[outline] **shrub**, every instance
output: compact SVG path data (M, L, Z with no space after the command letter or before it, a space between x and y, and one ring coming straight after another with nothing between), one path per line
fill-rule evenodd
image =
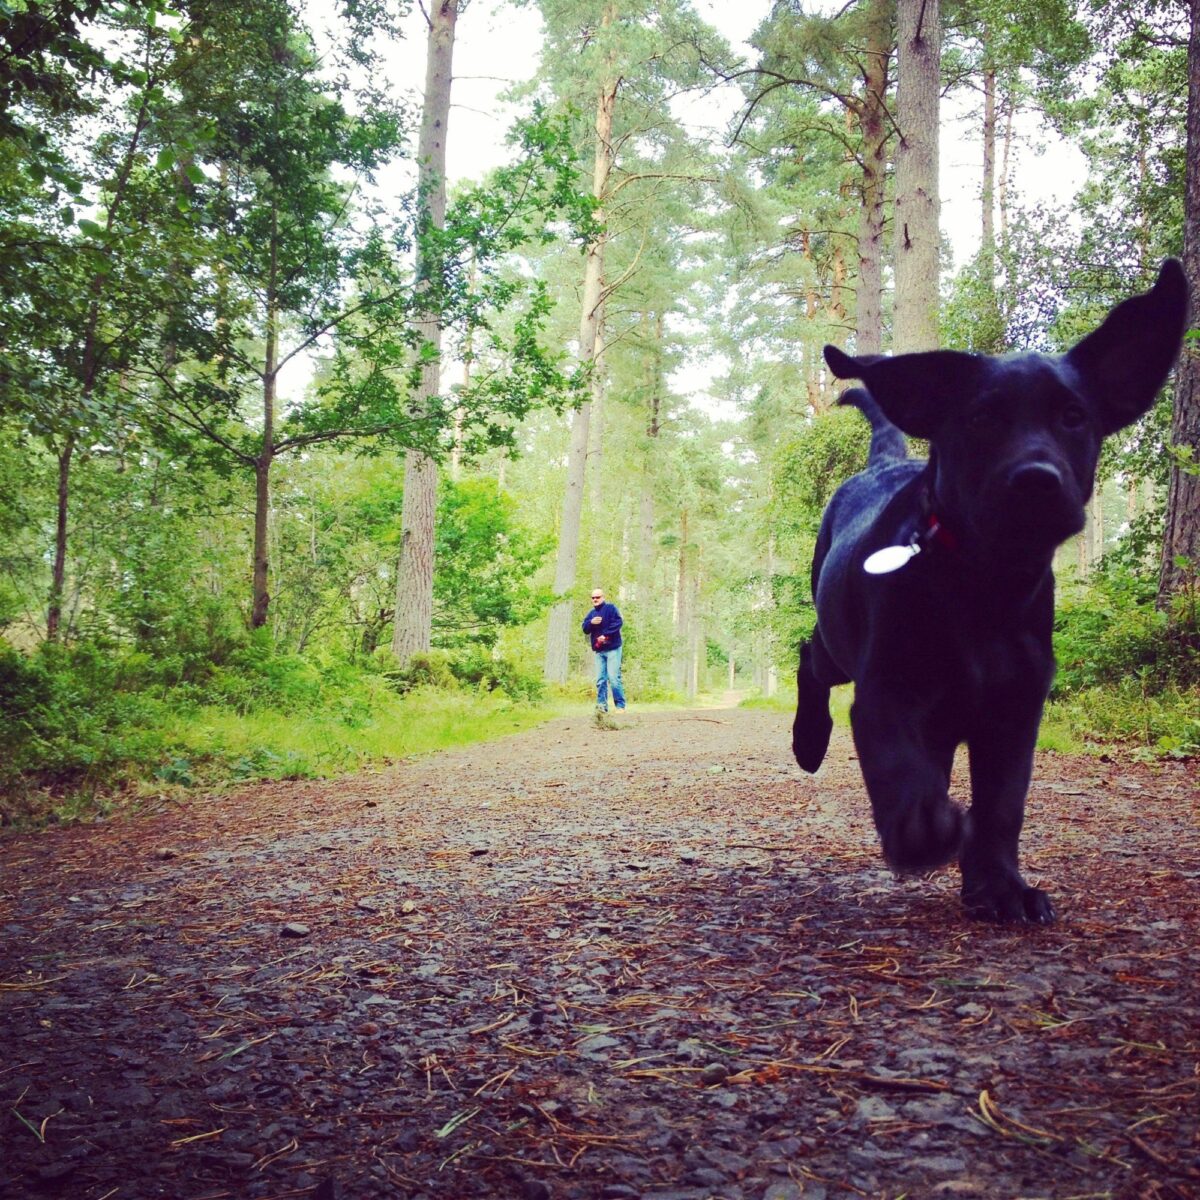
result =
M506 657L495 657L481 650L464 652L449 661L449 667L455 679L461 683L476 687L485 692L501 691L514 700L539 701L544 698L546 690L541 678Z
M1194 632L1176 622L1173 626L1156 607L1153 582L1127 571L1116 569L1096 575L1088 588L1064 594L1055 617L1055 649L1059 668L1053 695L1056 700L1087 688L1124 686L1136 678L1140 689L1154 691L1194 686L1200 677L1194 642Z
M29 657L0 642L0 814L0 820L11 818L34 791L110 787L142 767L155 763L162 754L163 740L157 729L163 710L162 702L145 693L131 694L118 690L122 662L89 645L68 648L48 643Z
M247 643L229 654L226 665L213 668L211 679L203 688L203 700L229 705L242 714L261 708L273 708L285 712L299 711L318 706L323 699L323 683L320 671L314 664L299 656L275 653L267 629L254 631Z
M377 651L374 660L382 668L381 673L395 691L404 696L416 688L427 687L442 689L453 689L458 685L451 667L451 657L448 652L441 650L432 650L428 652L414 654L403 667L390 651Z

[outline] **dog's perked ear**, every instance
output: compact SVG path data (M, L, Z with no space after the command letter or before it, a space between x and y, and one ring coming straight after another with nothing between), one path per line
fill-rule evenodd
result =
M984 360L973 354L957 351L928 351L889 357L878 355L851 356L831 344L824 347L825 360L834 376L841 379L858 379L863 382L890 422L910 436L928 439L935 438L944 419L953 414L960 399L976 391L985 368Z
M1077 372L1086 393L1098 404L1105 436L1135 421L1151 407L1179 352L1187 317L1188 299L1187 281L1181 263L1174 258L1165 260L1153 289L1116 305L1101 325L1066 354L1065 362Z

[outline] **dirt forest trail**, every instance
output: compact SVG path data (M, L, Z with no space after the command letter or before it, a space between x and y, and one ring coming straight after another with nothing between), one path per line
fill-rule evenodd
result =
M608 732L582 714L515 736L331 782L277 783L194 800L154 815L0 838L0 1196L89 1200L514 1196L518 1200L818 1200L822 1197L1200 1197L1200 845L1195 766L1039 757L1024 839L1027 874L1053 893L1063 919L1051 930L972 925L958 909L955 872L899 882L881 864L850 740L839 730L822 773L805 778L790 760L786 714L715 708L622 714Z

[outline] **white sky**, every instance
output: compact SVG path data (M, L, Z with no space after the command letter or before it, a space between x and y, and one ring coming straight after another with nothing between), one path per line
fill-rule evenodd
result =
M459 20L454 57L454 79L448 149L448 173L452 181L474 177L505 160L504 135L516 111L496 98L509 84L530 78L536 70L541 21L532 5L518 8L503 0L472 0ZM982 154L977 121L967 121L965 96L943 102L941 160L942 225L958 266L978 249L980 223L978 212ZM1070 203L1084 178L1083 154L1040 129L1031 114L1021 125L1010 178L1013 191L1028 202ZM748 57L753 53L744 43L768 12L769 0L695 0L698 12ZM405 42L396 48L394 84L420 93L424 80L425 24L419 8L409 18ZM727 116L735 112L740 98L731 88L722 111ZM712 120L710 108L697 106L694 122L704 125ZM816 4L840 5L844 0L816 0ZM1039 153L1039 142L1050 148Z
M459 18L454 53L454 76L447 151L449 181L475 179L506 160L505 135L518 111L497 98L511 84L529 79L537 69L541 21L531 2L517 7L508 0L471 0ZM950 245L956 267L969 259L978 247L980 236L979 197L983 159L977 119L968 118L969 99L961 96L942 105L943 134L940 150L941 225ZM1037 119L1029 114L1020 125L1010 172L1011 195L1027 203L1069 204L1083 181L1085 170L1082 153L1038 127ZM768 13L770 0L694 0L697 11L749 59L754 53L744 42ZM425 17L417 6L406 20L405 37L390 53L390 83L395 90L410 93L419 104L424 83L426 35ZM725 99L698 103L689 122L697 126L717 124L716 136L737 108L741 97L730 87ZM671 382L711 411L716 405L704 392L717 364L704 369L698 364L679 373ZM318 19L329 11L329 0L309 0L310 12ZM380 183L404 188L403 173L384 176ZM815 6L840 6L845 0L809 0Z

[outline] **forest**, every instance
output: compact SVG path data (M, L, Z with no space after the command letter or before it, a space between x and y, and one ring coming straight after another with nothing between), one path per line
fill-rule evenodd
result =
M0 0L0 823L105 813L120 798L236 781L329 776L592 708L591 653L578 625L598 584L624 613L630 704L689 704L715 691L781 710L793 703L797 645L814 620L807 572L820 513L835 487L864 464L869 432L821 363L826 342L863 354L942 346L988 353L1064 350L1175 255L1200 296L1200 4L1172 0L969 2L758 0L737 43L688 0L514 0L514 16L541 29L529 77L505 80L496 95L515 117L476 176L449 177L457 129L455 39L473 23L505 23L503 3L387 0ZM1058 554L1057 680L1042 742L1053 749L1120 746L1148 760L1200 752L1200 350L1192 327L1179 367L1150 415L1106 444L1086 529ZM939 153L975 163L966 251L939 224ZM1032 185L1070 151L1083 165L1080 181L1049 200Z

